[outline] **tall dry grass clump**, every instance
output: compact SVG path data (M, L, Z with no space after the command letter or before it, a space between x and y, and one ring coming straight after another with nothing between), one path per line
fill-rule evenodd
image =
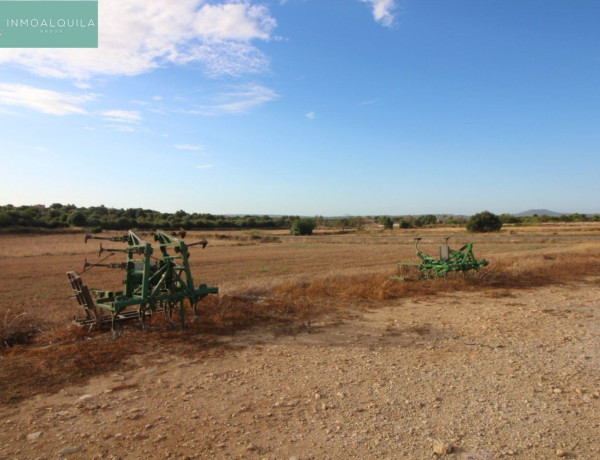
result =
M237 331L259 326L287 323L308 318L316 315L318 310L321 314L329 309L325 306L317 306L305 298L298 298L292 299L288 296L283 296L272 293L266 296L244 295L228 295L212 296L203 300L199 309L199 321L191 326L197 331L205 333L220 334L229 334Z
M52 302L48 302L33 296L29 301L9 304L4 310L0 311L0 352L6 350L16 345L32 344L41 335L50 334L68 323L69 311Z
M446 278L419 280L415 277L407 281L397 281L390 278L391 273L371 273L347 275L336 275L293 283L285 283L273 289L275 293L288 295L294 297L350 299L360 300L379 301L413 296L432 295L445 292L465 290L471 291L480 289L499 288L528 288L575 281L583 277L597 275L600 271L600 254L590 253L572 253L558 252L526 257L508 257L495 260L487 267L478 272L460 273L450 275Z
M44 321L35 305L30 305L26 306L22 304L20 305L14 305L6 309L0 318L0 347L9 348L18 344L24 344L31 343L36 335L44 330Z
M600 255L596 252L563 252L548 253L526 257L513 257L496 260L488 267L479 274L478 278L482 285L490 287L527 288L559 283L571 282L600 274Z

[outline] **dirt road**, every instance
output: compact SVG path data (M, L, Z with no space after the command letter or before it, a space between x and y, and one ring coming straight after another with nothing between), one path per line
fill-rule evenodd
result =
M430 458L438 455L474 459L503 458L600 458L600 297L597 279L584 284L548 287L527 291L502 291L482 293L455 293L439 297L394 301L374 308L350 306L348 312L289 327L256 330L226 338L196 354L172 356L167 349L131 356L128 370L92 379L85 387L67 387L59 392L0 407L0 458L282 458Z

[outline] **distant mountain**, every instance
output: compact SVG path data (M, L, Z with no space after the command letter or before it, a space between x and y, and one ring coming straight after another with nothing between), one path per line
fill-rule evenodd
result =
M547 209L532 209L525 211L516 214L512 214L516 217L530 217L534 215L535 214L539 216L544 215L545 215L553 217L558 217L563 215L566 213L561 213L552 211Z

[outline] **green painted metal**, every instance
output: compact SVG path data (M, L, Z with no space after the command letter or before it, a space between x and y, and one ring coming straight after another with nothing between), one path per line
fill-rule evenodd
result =
M130 230L127 235L116 237L102 237L87 235L85 241L89 239L99 239L127 243L126 248L104 248L101 243L99 255L105 252L109 253L109 257L116 253L126 253L126 261L119 263L91 263L85 262L84 271L91 267L104 267L125 270L124 290L119 292L99 290L91 290L96 299L91 299L87 288L76 273L70 271L68 275L78 301L86 313L86 318L74 320L81 325L91 325L110 322L114 331L116 321L138 317L144 327L146 317L158 312L164 312L170 320L173 309L178 307L181 321L181 328L185 329L185 302L188 301L196 319L198 302L209 294L218 294L218 288L202 284L195 286L189 263L189 247L200 244L206 248L207 241L203 240L189 245L173 235L157 230L154 235L160 257L155 257L152 245Z
M408 267L413 266L418 268L418 275L419 279L425 279L445 277L452 273L456 273L460 272L465 273L472 270L476 272L490 263L484 259L477 260L473 253L473 243L468 243L456 251L450 248L447 244L449 238L446 238L446 244L440 247L440 258L435 258L420 251L418 245L421 238L415 238L415 243L416 253L420 260L420 263L406 262L399 262L399 266L404 267ZM404 280L402 277L393 277L393 279Z

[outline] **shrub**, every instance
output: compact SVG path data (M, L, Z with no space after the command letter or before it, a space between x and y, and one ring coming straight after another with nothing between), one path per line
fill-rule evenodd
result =
M496 215L488 211L483 211L483 212L475 214L468 219L466 227L469 232L488 232L499 231L503 224L501 219Z
M301 218L294 220L290 228L290 233L293 235L312 235L313 230L317 226L315 220L311 218Z
M393 223L392 219L389 216L379 217L379 222L383 227L385 229L393 229Z
M437 218L435 215L427 214L429 215L424 215L419 217L418 219L419 227L429 225L433 225L437 223Z
M67 221L70 225L75 226L82 227L80 226L85 226L87 222L87 219L84 213L80 211L73 211L69 216Z
M516 224L521 222L520 218L510 214L501 214L499 217L502 222L508 224Z
M362 216L356 216L351 219L351 226L356 228L356 230L362 230L362 229L364 225L364 220Z

